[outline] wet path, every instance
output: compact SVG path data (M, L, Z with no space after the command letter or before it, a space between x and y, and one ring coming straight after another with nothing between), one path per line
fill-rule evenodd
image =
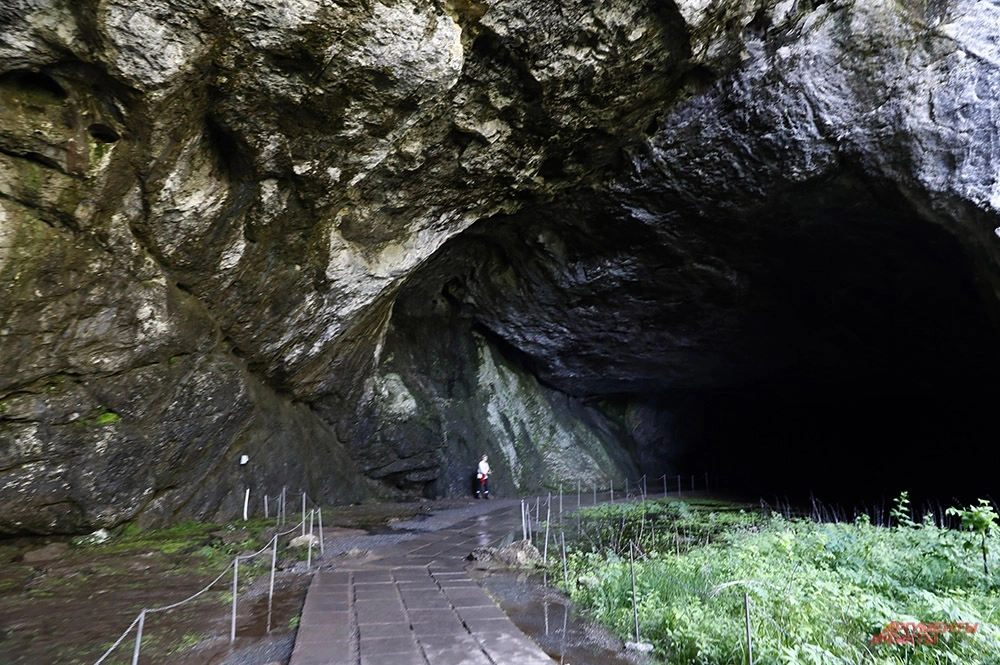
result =
M433 516L422 526L433 529L380 549L377 560L352 562L315 575L308 592L290 665L550 665L553 661L512 623L485 591L465 573L466 557L475 547L498 544L521 530L520 500L501 500L475 505L472 515L436 529Z

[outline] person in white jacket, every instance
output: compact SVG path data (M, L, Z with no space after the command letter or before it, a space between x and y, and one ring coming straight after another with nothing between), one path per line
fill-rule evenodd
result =
M477 498L489 499L489 489L488 480L491 473L491 469L489 464L487 455L484 455L478 465L477 473L477 477L479 484L476 494Z

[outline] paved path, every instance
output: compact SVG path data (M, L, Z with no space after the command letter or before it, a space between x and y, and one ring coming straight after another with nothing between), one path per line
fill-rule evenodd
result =
M520 501L499 499L456 511L444 511L426 520L427 531L379 550L377 560L338 565L335 571L316 573L308 592L290 665L551 665L554 661L516 627L482 588L466 575L466 557L477 546L494 545L521 529ZM420 521L410 524L421 529ZM448 525L449 513L455 521Z

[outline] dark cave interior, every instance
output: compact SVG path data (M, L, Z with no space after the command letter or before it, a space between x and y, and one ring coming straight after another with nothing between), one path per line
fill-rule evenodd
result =
M422 287L399 299L396 318L405 310L436 317L434 302L449 301L453 316L463 320L509 358L546 385L589 404L601 404L611 419L624 423L635 439L625 442L648 478L710 475L713 488L739 497L804 505L812 498L847 508L887 504L905 489L915 501L947 505L1000 497L994 466L1000 389L1000 312L982 253L991 251L973 229L992 221L969 213L936 218L892 184L875 182L847 170L828 180L796 186L748 209L714 215L646 198L639 207L660 212L645 219L634 218L600 196L581 195L512 217L484 222L447 246L423 274ZM455 325L437 318L437 330Z
M543 215L485 229L486 245L504 247L504 256L464 261L481 267L464 281L480 324L520 354L521 363L556 387L586 400L617 399L650 403L663 411L637 444L642 468L651 477L710 473L718 488L739 495L800 503L810 497L850 506L889 501L905 489L917 500L951 503L1000 496L990 462L995 459L996 398L1000 396L1000 321L989 281L976 270L958 229L928 220L897 189L848 173L827 181L799 187L737 217L692 220L676 234L681 238L702 237L713 258L737 269L748 284L741 294L704 287L683 268L685 260L671 239L650 246L647 229L595 215L571 233L565 220L546 227ZM541 228L560 235L566 244L561 274L589 271L612 278L558 282L552 256L513 239L513 232L528 236ZM681 309L673 303L687 300L698 305Z
M693 471L703 466L719 479L720 486L741 495L800 504L810 497L846 508L888 504L903 490L909 491L915 506L973 502L977 498L1000 498L992 462L996 459L997 399L1000 395L1000 342L994 312L988 311L989 289L979 281L957 240L940 227L889 208L869 207L869 214L856 216L849 207L811 215L807 229L771 240L765 254L772 258L755 288L766 295L761 325L768 333L762 352L772 359L773 373L749 382L705 392L683 416L677 430Z

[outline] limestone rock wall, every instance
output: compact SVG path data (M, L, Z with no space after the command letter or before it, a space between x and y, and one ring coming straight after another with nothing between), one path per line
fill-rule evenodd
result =
M497 483L508 492L571 480L619 479L670 441L667 429L633 426L615 414L646 403L669 412L672 391L716 386L797 362L836 366L817 344L771 342L772 309L789 306L775 278L818 226L847 252L911 226L939 228L976 273L982 316L995 315L1000 278L995 235L1000 205L1000 54L995 37L1000 11L996 2L642 1L540 3L486 0L150 0L13 0L0 7L0 502L0 533L75 531L136 519L150 523L236 515L247 483L259 493L302 488L324 502L402 493L465 493L469 465L487 450L499 464ZM826 208L848 209L872 202L840 227L813 223Z

